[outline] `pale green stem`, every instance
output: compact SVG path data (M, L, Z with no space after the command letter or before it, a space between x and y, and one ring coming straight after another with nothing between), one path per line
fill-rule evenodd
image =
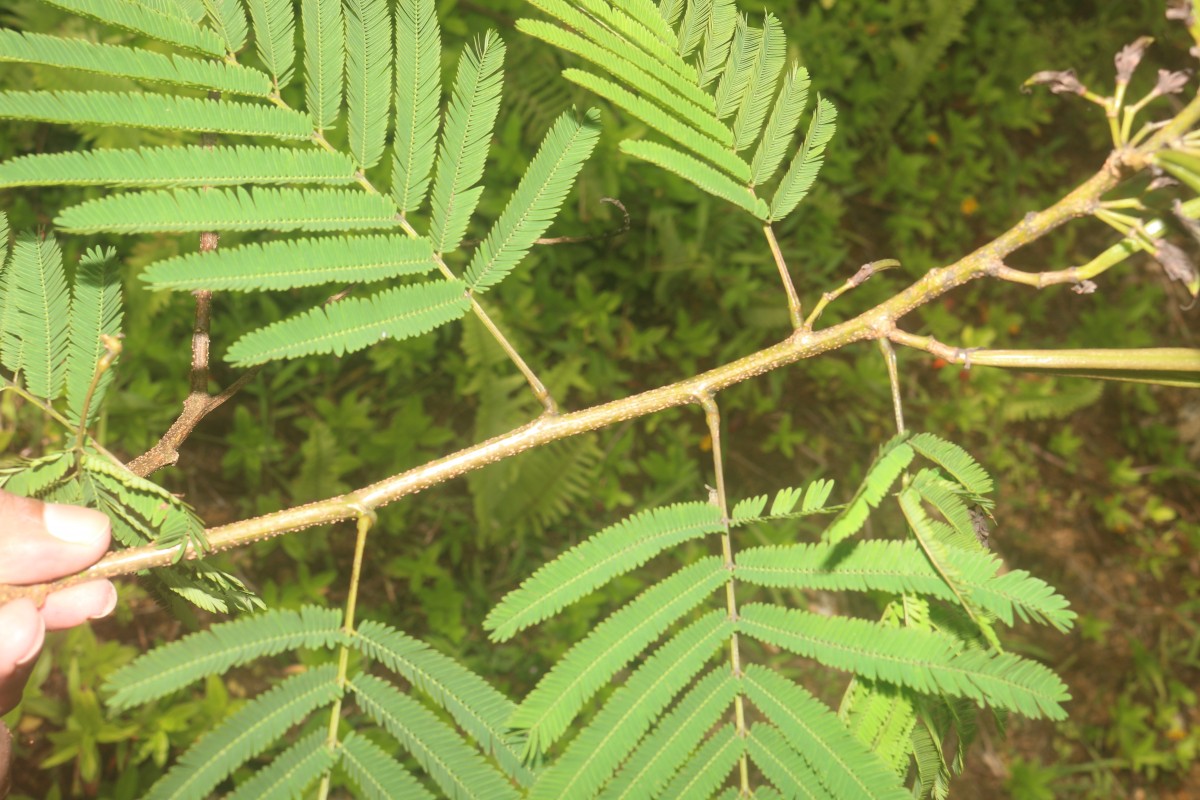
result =
M884 358L888 373L895 418L898 433L903 434L905 430L901 393L896 356L889 340L885 337L880 337L877 341Z
M74 450L77 459L82 456L87 428L87 421L92 401L102 375L108 370L121 351L121 344L115 337L105 336L104 341L105 353L98 361L88 388L84 397L78 425L76 431Z
M795 288L787 265L785 261L771 225L766 223L763 228L769 247L778 270L787 299L790 319L794 330L801 330L804 326L801 303Z
M355 618L357 597L360 585L361 570L367 536L374 523L376 516L373 510L351 503L347 505L358 513L357 521L357 534L348 595L346 602L343 627L344 634L349 637L355 634ZM326 746L331 751L338 747L338 731L340 722L342 699L340 694L331 707ZM343 643L340 647L336 681L344 693L348 670L350 648ZM319 800L327 800L330 787L331 774L327 771L322 779L318 794Z
M720 510L723 527L721 538L722 554L725 566L730 572L730 577L726 584L726 601L729 620L736 622L738 616L735 582L732 576L734 564L723 463L720 418L718 406L710 393L702 393L696 397L704 410L711 441L716 487L716 504ZM743 695L739 692L734 698L734 704L736 735L744 739L748 733ZM737 632L730 635L730 664L733 675L739 680L742 675L739 642ZM747 757L744 753L739 760L741 789L743 796L751 796Z

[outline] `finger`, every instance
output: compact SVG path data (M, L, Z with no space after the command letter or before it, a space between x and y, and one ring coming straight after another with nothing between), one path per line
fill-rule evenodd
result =
M0 583L27 584L51 580L80 571L97 561L108 548L111 536L110 520L100 512L72 505L48 504L0 491Z
M28 599L22 598L0 606L0 714L8 713L19 701L26 680L44 641L45 623L35 604Z
M48 595L41 611L47 630L59 630L75 626L87 621L106 616L112 612L117 602L117 594L112 582L105 580L99 580L72 586Z

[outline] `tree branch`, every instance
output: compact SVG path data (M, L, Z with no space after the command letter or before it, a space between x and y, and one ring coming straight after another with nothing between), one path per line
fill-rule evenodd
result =
M977 278L988 276L1011 253L1073 219L1091 214L1097 200L1117 185L1125 174L1148 165L1148 148L1159 147L1184 133L1200 118L1200 101L1198 97L1140 148L1117 150L1101 170L1049 208L1027 216L1003 235L951 265L933 269L898 294L850 320L819 331L798 330L782 342L689 379L579 411L541 417L506 433L344 495L210 529L206 535L214 551L225 550L288 532L356 517L363 508L373 509L538 446L673 407L685 405L766 372L861 341L886 337L901 345L924 339L896 330L895 322L915 309ZM88 570L52 583L27 586L0 586L0 603L23 596L41 598L51 591L96 578L109 578L173 563L180 557L179 547L162 549L149 545L110 554ZM1177 349L1176 360L1183 369L1200 374L1200 350ZM201 556L189 547L181 557L194 560Z

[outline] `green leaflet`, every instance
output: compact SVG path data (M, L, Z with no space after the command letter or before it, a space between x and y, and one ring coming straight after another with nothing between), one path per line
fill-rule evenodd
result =
M305 140L311 137L312 125L307 115L291 110L252 104L147 93L93 92L60 91L56 92L28 92L0 91L0 118L24 119L67 124L94 124L270 137L288 140Z
M413 239L401 233L367 236L316 238L270 242L182 255L154 263L139 276L153 288L192 291L199 289L237 291L280 290L336 282L350 283L379 281L396 276L428 272L434 268L432 249L427 238Z
M7 320L19 341L19 363L25 386L34 395L46 400L56 399L64 388L69 340L68 324L70 299L64 271L61 251L53 236L47 236L43 241L32 235L23 235L17 238L6 274ZM6 362L11 357L12 343L5 339ZM7 323L4 330L11 330Z
M719 666L698 681L651 733L640 744L600 796L601 800L625 800L657 794L684 764L708 731L728 712L736 694L738 685L727 666Z
M69 333L70 342L66 362L66 391L70 417L86 426L94 419L113 376L112 369L107 369L101 374L90 403L87 419L82 419L83 404L99 361L106 351L101 336L118 336L122 319L121 282L115 250L94 248L86 252L77 269L70 310Z
M695 129L725 145L731 145L734 141L730 130L713 116L710 108L702 107L673 90L648 71L659 65L637 65L619 54L612 53L567 29L545 22L534 20L518 20L518 29L524 33L547 42L563 50L574 53L620 77L625 82L663 107L670 110Z
M532 4L559 20L567 27L622 60L638 67L642 73L654 76L668 86L672 91L710 113L715 109L712 98L695 84L695 78L693 70L672 52L665 53L662 58L652 56L627 39L592 17L582 13L563 0L530 0ZM609 58L596 62L598 66L623 81L627 77L614 67L614 58Z
M226 186L248 184L349 184L355 181L355 163L343 153L280 147L230 146L171 146L139 149L98 149L23 156L0 163L0 187L44 185L103 185L156 188L173 187Z
M586 10L594 20L621 36L626 42L647 54L662 67L690 80L694 74L678 53L661 38L640 21L632 17L614 3L603 0L576 0L578 5Z
M791 213L811 188L823 163L825 149L835 130L836 110L833 104L823 98L818 98L817 106L810 124L803 146L795 155L787 171L781 181L771 202L771 221L782 219Z
M803 544L773 547L755 547L740 551L734 571L736 579L763 586L820 589L836 591L881 591L897 594L922 594L955 603L957 598L928 560L917 543L910 541L868 540L851 545ZM1065 599L1044 582L1021 571L997 575L1001 562L989 553L949 550L945 554L971 601L1012 625L1015 615L1022 619L1046 622L1061 630L1069 629L1075 615L1069 610Z
M402 0L396 7L396 117L392 177L392 194L400 210L405 213L419 209L425 199L433 166L439 122L441 41L434 0Z
M341 743L341 766L360 789L362 796L368 800L390 800L397 797L410 798L414 800L434 800L434 796L394 758L370 740L352 731Z
M494 757L506 773L522 785L532 782L532 774L521 762L517 738L508 731L507 721L515 709L515 704L474 673L420 641L376 621L366 621L359 626L351 643L356 650L383 663L429 696L437 705L446 710L460 727L469 734L485 753Z
M327 744L327 731L316 729L280 754L266 767L255 773L253 777L239 785L235 791L225 796L225 800L268 800L301 796L306 788L334 766L338 760L338 753Z
M801 114L806 106L810 82L807 70L793 66L786 74L783 86L780 90L772 113L751 162L752 175L751 184L757 186L769 181L776 171L790 145Z
M159 13L138 4L121 0L43 0L50 4L81 15L193 51L220 57L226 53L222 40L212 31L175 16Z
M145 49L96 43L83 39L67 38L0 29L0 62L23 62L86 71L100 74L250 96L267 97L272 90L270 78L262 72L240 65L159 54Z
M345 17L346 31L346 93L348 112L348 136L351 152L361 168L366 170L378 163L384 148L390 111L392 78L392 40L391 21L386 0L347 0Z
M822 784L818 774L809 763L797 755L777 728L767 723L759 722L751 726L746 743L747 750L754 763L785 798L805 798L809 800L840 800L829 793Z
M791 746L818 774L831 795L849 800L854 798L904 800L909 796L898 776L883 762L849 733L834 713L800 686L771 670L752 664L747 666L743 683L748 698L780 731Z
M484 800L517 800L517 792L501 773L488 763L453 730L422 705L384 681L371 675L359 674L347 682L361 710L387 730L416 760L448 797Z
M21 343L15 320L15 303L11 300L15 295L15 279L11 266L10 231L7 216L0 210L0 363L14 373L20 371L21 353Z
M763 33L762 29L750 27L745 17L738 17L731 47L715 96L718 117L724 119L735 114L738 110L751 80L757 54L761 44Z
M149 702L184 688L208 675L221 675L233 668L250 663L261 658L300 648L319 649L334 646L345 641L339 609L305 606L298 611L274 609L251 616L221 623L145 653L107 678L104 689L112 694L106 703L111 707L122 710Z
M697 65L698 85L705 88L723 72L739 17L735 0L714 0L712 10L708 18L704 38L704 46Z
M677 33L678 51L684 58L689 57L699 44L706 31L711 19L713 8L713 0L693 0L688 3Z
M620 107L693 153L706 159L738 180L749 181L750 169L747 163L717 141L681 123L648 101L635 95L612 81L574 69L563 70L563 76Z
M584 704L634 658L683 616L694 609L730 578L720 559L714 556L703 559L683 568L646 590L591 630L590 634L570 649L539 682L537 687L525 697L510 721L510 726L529 731L527 750L531 754L544 752L561 737Z
M291 0L246 0L253 30L257 54L273 78L277 90L284 87L291 81L295 56L293 7Z
M855 495L847 506L831 523L822 535L822 541L835 544L858 532L865 522L871 508L875 508L913 458L913 450L899 437L895 437L882 447L879 455L869 469Z
M716 730L683 766L679 773L660 796L665 800L686 800L697 797L711 797L733 770L745 751L745 740L738 735L733 725L726 725Z
M760 44L754 58L754 65L747 81L745 93L741 99L733 127L735 150L743 150L755 142L758 138L770 104L771 97L784 64L786 51L786 41L781 25L775 16L768 13L765 17Z
M248 34L247 20L244 8L240 0L202 0L210 24L217 32L226 49L233 54L240 51L244 45Z
M78 233L98 232L131 233L162 231L297 230L320 231L390 228L398 225L394 207L388 197L347 190L311 190L259 188L252 192L238 189L184 189L120 194L89 201L63 210L54 221L61 229Z
M789 487L778 491L769 512L765 514L767 495L762 495L739 501L730 512L730 522L733 527L763 520L786 519L828 512L834 509L827 509L826 504L834 486L834 481L827 479L817 479L806 487ZM799 502L800 511L794 510Z
M342 692L338 684L335 665L327 664L286 679L245 705L196 742L150 790L146 800L165 798L205 798L227 777L243 764L256 756L314 710L339 698Z
M583 163L591 153L599 137L599 112L590 108L583 121L576 120L572 112L564 112L548 132L504 210L474 254L467 270L465 279L473 292L482 293L497 284L519 264L537 239L545 232L558 213Z
M733 626L723 610L710 612L678 633L657 649L608 700L587 726L571 743L561 757L540 774L529 795L530 800L559 800L563 798L589 798L595 795L675 696L687 687L695 675L731 635Z
M430 234L436 252L440 254L456 250L461 242L483 189L476 186L482 175L496 117L499 108L505 47L494 31L487 31L482 38L468 46L461 55L452 96L446 112L431 199L432 207Z
M683 13L687 0L659 0L658 7L659 14L669 28L673 28L678 23L680 15Z
M992 480L984 469L961 447L929 433L919 433L909 438L908 442L912 448L941 467L971 493L978 496L989 494L993 488Z
M470 302L460 281L448 280L398 287L380 292L370 298L349 298L323 308L319 307L267 326L242 337L230 347L225 359L236 365L246 366L278 359L317 354L340 355L358 350L387 339L403 339L423 334L442 324L461 318L469 310Z
M709 503L695 502L643 511L601 531L539 569L518 588L505 596L486 618L484 628L492 631L492 641L505 641L524 628L551 617L612 579L641 565L664 550L704 535L724 530L719 510Z
M768 217L769 211L765 201L755 196L752 190L730 179L711 167L688 154L654 142L624 140L619 144L622 151L680 175L704 191L729 202L763 220Z
M346 49L345 26L342 9L342 0L302 0L301 11L304 42L305 88L306 106L318 130L332 127L337 118L342 100L342 82Z
M959 653L955 639L944 634L893 628L853 618L825 617L807 612L752 603L740 609L739 632L839 669L909 687L920 692L965 697L1036 718L1064 719L1063 703L1070 698L1064 683L1045 666L1012 654L975 650Z

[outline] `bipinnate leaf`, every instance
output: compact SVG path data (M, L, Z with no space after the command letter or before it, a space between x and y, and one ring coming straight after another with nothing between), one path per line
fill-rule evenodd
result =
M388 339L400 340L423 334L441 325L461 318L471 308L465 285L455 279L395 287L366 298L350 298L279 321L241 337L229 349L225 359L238 366L247 366L272 360L318 354L340 355L359 350Z
M698 86L706 87L721 75L726 63L739 18L736 0L712 0L712 9L705 24L704 45L697 64Z
M744 209L759 219L766 220L769 215L769 210L764 200L755 196L751 189L732 180L722 173L688 154L654 142L633 140L624 140L619 144L622 151L680 175L704 191Z
M909 687L920 692L963 697L1037 718L1061 719L1066 716L1061 704L1070 698L1065 686L1053 672L1037 663L1013 654L973 650L959 653L957 640L945 634L917 630L892 628L858 619L821 616L804 611L751 603L739 610L738 632L839 669Z
M86 253L77 268L70 309L69 344L66 366L66 394L71 418L87 426L95 417L113 377L112 369L102 372L92 397L87 420L81 419L83 405L99 362L106 350L102 336L118 336L122 319L121 282L115 250L94 248Z
M558 800L569 797L581 800L595 796L658 717L730 637L733 626L724 610L710 612L676 634L655 651L608 700L587 726L570 744L562 755L539 775L529 795L530 800Z
M18 461L0 468L0 486L10 493L25 497L43 497L57 485L61 484L69 471L74 465L74 460L70 453L59 452L36 459Z
M871 800L878 798L889 800L904 800L910 796L894 771L850 734L834 713L803 688L774 671L755 664L746 666L743 682L747 698L774 724L798 755L807 761L831 795L837 798Z
M505 596L484 620L484 628L491 631L492 641L505 641L521 630L551 617L570 604L586 596L615 577L638 567L662 551L706 534L724 530L719 509L709 503L693 502L643 511L599 532L539 569L518 588Z
M342 100L346 45L342 0L302 0L301 13L304 43L305 88L306 106L318 130L332 127L337 118Z
M585 703L623 668L676 622L695 608L730 579L719 557L711 556L685 567L646 590L598 625L560 659L525 698L509 721L510 726L529 732L527 751L532 754L543 753L564 734Z
M359 789L362 797L368 800L392 800L399 797L415 800L434 800L434 796L394 758L369 739L352 731L341 741L341 757L340 764Z
M0 62L19 62L86 71L98 74L241 95L268 97L272 89L270 77L260 71L236 64L161 54L145 49L99 43L77 38L66 38L0 28Z
M66 376L66 361L69 345L69 317L70 299L65 276L61 251L54 237L49 235L43 239L26 234L17 238L6 273L6 331L14 330L19 341L19 365L25 386L33 395L46 400L55 400L63 390ZM10 341L5 339L6 365L14 349Z
M473 749L452 729L421 704L380 678L360 673L347 682L362 711L388 731L411 755L448 797L484 800L516 800L518 793L498 770Z
M348 135L350 150L359 166L365 170L377 164L384 150L392 96L392 32L387 0L346 0L345 11L346 37L346 96L348 112Z
M337 189L304 189L260 187L250 191L239 187L232 189L181 189L115 194L65 208L54 221L61 229L76 233L112 232L116 233L222 231L238 230L325 231L391 228L399 226L390 198L358 191Z
M817 105L802 147L795 155L787 171L781 180L772 199L770 221L777 221L791 213L811 188L823 163L825 149L835 130L836 110L831 101L818 97Z
M637 797L656 796L689 759L692 753L713 727L728 713L738 689L738 685L727 666L718 666L698 681L637 747L599 797L603 800L630 800Z
M763 30L759 28L751 27L744 16L737 19L730 50L715 94L717 115L720 120L732 116L738 111L752 79L757 54L761 46Z
M411 684L427 694L436 704L447 711L455 721L485 753L495 758L505 772L523 786L532 781L532 773L521 763L519 737L509 731L507 723L516 707L514 703L473 672L416 639L376 621L366 621L357 628L351 646L401 675Z
M787 487L777 492L769 512L766 511L767 495L761 495L740 501L733 508L730 515L730 523L735 526L760 521L795 518L820 513L826 513L837 508L827 510L826 503L835 483L828 479L819 479L810 483L808 487ZM796 510L797 503L801 508Z
M396 5L395 19L396 41L396 93L395 104L396 114L392 177L392 194L400 210L405 213L416 210L422 205L427 194L436 150L441 90L440 70L441 38L434 0L403 0Z
M313 238L279 241L187 254L156 262L139 275L154 289L247 291L280 290L337 282L368 283L402 275L425 273L435 268L429 239L409 237L403 234L382 234L365 236Z
M225 48L221 38L211 30L175 16L160 13L141 4L124 0L43 0L50 4L71 12L117 27L193 51L219 57L224 56Z
M337 680L337 667L331 663L283 680L248 703L198 740L146 794L147 800L158 800L167 798L203 800L226 778L242 765L265 750L314 710L338 699L342 692Z
M202 0L209 23L219 36L225 47L231 53L237 53L245 44L248 34L248 25L245 9L241 0Z
M225 800L288 800L303 795L304 790L317 779L330 770L338 760L338 755L327 743L327 731L320 729L311 732L280 754L267 766L239 785L235 791L225 796Z
M546 136L501 215L474 254L464 278L474 293L482 293L497 284L515 268L556 217L584 161L589 157L599 137L599 112L590 108L582 122L575 119L573 113L567 112L560 116Z
M879 455L870 467L855 495L845 508L831 523L822 535L822 541L835 544L858 532L865 523L871 508L875 508L913 458L913 451L899 435L882 447Z
M452 96L446 111L431 198L432 207L430 237L438 254L456 250L461 242L483 189L477 185L482 175L500 101L505 46L494 31L487 31L484 36L464 49L460 57Z
M312 124L308 115L292 110L250 103L176 96L149 92L3 91L0 95L0 118L22 119L65 124L91 124L271 137L287 140L306 140L312 136Z
M294 28L295 22L291 0L246 0L253 30L256 49L259 58L272 76L277 90L287 86L292 76L295 57Z
M265 657L296 649L326 649L345 642L339 609L304 606L299 611L275 609L251 616L224 622L149 651L110 675L105 682L105 690L111 694L106 705L119 710L147 703L183 688L207 676L224 674L231 669Z

